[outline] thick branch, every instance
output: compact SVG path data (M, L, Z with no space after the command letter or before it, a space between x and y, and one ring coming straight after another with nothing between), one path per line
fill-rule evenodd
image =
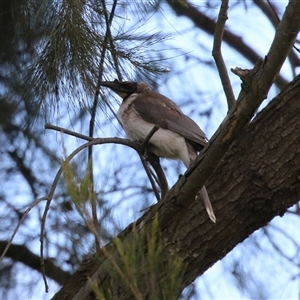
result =
M6 256L16 261L20 262L24 264L30 268L39 272L41 272L40 257L32 252L24 245L12 244L6 254ZM54 264L51 259L44 259L46 271L46 275L58 283L62 285L70 278L71 274L63 270L59 267ZM0 241L0 253L3 251L8 241Z

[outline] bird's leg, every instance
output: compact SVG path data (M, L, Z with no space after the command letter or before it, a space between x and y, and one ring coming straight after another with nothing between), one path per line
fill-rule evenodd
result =
M154 134L155 132L159 130L159 126L155 125L154 126L149 133L143 142L141 146L141 155L144 155L145 152L149 141Z
M154 175L152 170L150 169L144 156L140 154L139 155L141 159L142 163L147 175L150 182L155 195L157 199L157 201L159 201L161 197L160 198L159 191L156 184L157 180ZM156 179L156 183L155 181Z
M168 183L163 170L161 166L159 161L159 157L149 151L148 143L151 138L160 127L158 125L154 125L153 127L146 137L142 144L141 143L140 153L151 165L155 172L157 177L156 179L160 187L161 191L161 197L165 197L164 196L167 192L169 190Z
M163 170L161 166L159 161L159 157L154 154L150 152L147 152L147 159L153 168L157 176L159 187L160 185L161 193L161 198L163 198L168 191L169 189L167 180Z

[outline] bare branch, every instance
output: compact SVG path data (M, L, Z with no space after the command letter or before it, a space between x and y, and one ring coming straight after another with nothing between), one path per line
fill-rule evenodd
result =
M89 141L94 142L93 145L101 144L105 144L112 143L124 145L129 147L135 150L139 153L141 149L141 144L136 142L134 142L128 139L116 138L118 137L110 138L94 138L89 136L83 135L73 131L57 126L47 123L46 122L45 127L46 129L50 129L70 135L85 140Z
M93 138L94 130L96 113L99 101L99 97L100 83L102 80L104 68L103 67L106 54L107 46L109 40L111 40L111 36L110 27L113 19L117 1L115 0L113 4L109 19L108 20L106 5L105 1L102 0L102 5L106 22L106 32L104 40L103 47L99 64L99 71L98 80L96 88L94 100L92 108L91 115L89 130L89 136ZM91 171L90 175L91 179L92 190L94 190L93 167L93 150L91 145L88 150L88 160L90 165ZM92 213L94 224L93 228L96 230L98 227L97 204L95 201L91 201ZM100 250L100 245L99 245L97 237L101 234L98 232L95 236L95 240L96 248ZM115 62L117 67L119 66L115 60ZM108 106L110 109L112 107Z
M218 70L224 91L227 99L228 107L228 112L235 103L235 99L234 95L227 70L225 63L222 56L221 47L224 31L226 21L228 17L227 15L228 5L229 0L222 0L222 3L220 9L218 18L215 29L214 38L213 49L212 54L215 60Z
M22 216L19 221L12 235L8 241L6 246L3 251L0 257L0 264L2 260L3 259L12 243L13 240L17 232L27 216L33 207L34 207L41 202L44 201L48 200L47 197L42 197L36 200L27 208Z
M67 129L57 126L47 123L46 122L45 127L44 125L45 129L50 129L67 134L84 140L90 141L94 140L94 138L89 136L83 135L81 134Z
M272 24L274 28L276 28L280 22L280 19L277 13L277 9L276 8L275 3L272 3L268 0L267 2L259 0L253 0L253 1L257 6L265 15L270 21ZM289 54L288 56L291 66L292 71L294 76L296 76L295 69L300 65L300 61L299 57L296 52L292 50ZM300 51L299 50L294 44L294 49L298 52Z
M104 12L104 14L106 25L106 33L109 40L110 45L111 49L110 48L110 53L112 56L114 64L115 69L118 76L118 80L121 81L122 81L122 76L119 65L117 54L117 52L115 48L113 39L110 28L111 26L115 11L118 0L114 0L109 18L108 16L106 6L106 4L104 0L102 0L102 4Z
M64 133L76 137L89 141L93 141L98 140L99 144L106 143L113 143L122 144L130 147L134 149L139 155L144 168L150 182L158 202L160 200L159 191L158 191L153 178L151 172L148 167L145 159L143 155L145 152L145 146L146 148L145 140L142 144L136 143L126 139L112 138L105 138L99 139L80 134L76 132L65 129L61 127L52 125L53 124L46 123L45 126L46 129L50 129ZM153 158L150 162L158 177L158 181L161 188L162 196L168 191L168 184L164 173L159 163L153 161ZM154 133L159 129L155 125L148 136L146 140L150 141L149 140Z
M179 1L167 0L168 5L171 7L178 16L184 16L190 19L194 24L197 27L212 35L214 34L215 26L215 21L210 18L197 9L197 8L187 1ZM255 64L260 57L254 49L249 47L241 37L225 29L224 32L224 42L231 46L239 52L251 62ZM281 89L288 84L287 80L283 77L279 75L276 79L277 86Z
M43 215L41 221L40 241L40 263L42 275L45 287L45 292L48 293L49 287L47 281L45 268L44 249L44 237L45 225L48 212L50 208L51 200L53 199L49 199L46 204Z
M40 260L39 256L30 251L25 245L15 244L11 244L5 256L22 263L28 267L41 273L40 264ZM71 275L69 272L65 271L60 267L55 265L52 260L53 259L49 258L45 260L45 265L47 269L47 276L55 281L59 284L62 285L69 279ZM0 252L2 252L7 245L7 241L0 240Z

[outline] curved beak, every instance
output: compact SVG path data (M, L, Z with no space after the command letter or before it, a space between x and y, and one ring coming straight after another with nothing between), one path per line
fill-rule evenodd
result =
M121 82L116 79L113 81L104 81L100 83L100 86L107 87L109 88L121 97L124 98L134 92L137 87L137 83L135 82Z

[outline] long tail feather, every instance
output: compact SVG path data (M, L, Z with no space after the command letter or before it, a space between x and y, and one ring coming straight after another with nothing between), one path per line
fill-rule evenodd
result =
M205 186L203 186L200 191L199 194L200 194L209 217L214 223L216 223L216 219L211 203L206 189Z

